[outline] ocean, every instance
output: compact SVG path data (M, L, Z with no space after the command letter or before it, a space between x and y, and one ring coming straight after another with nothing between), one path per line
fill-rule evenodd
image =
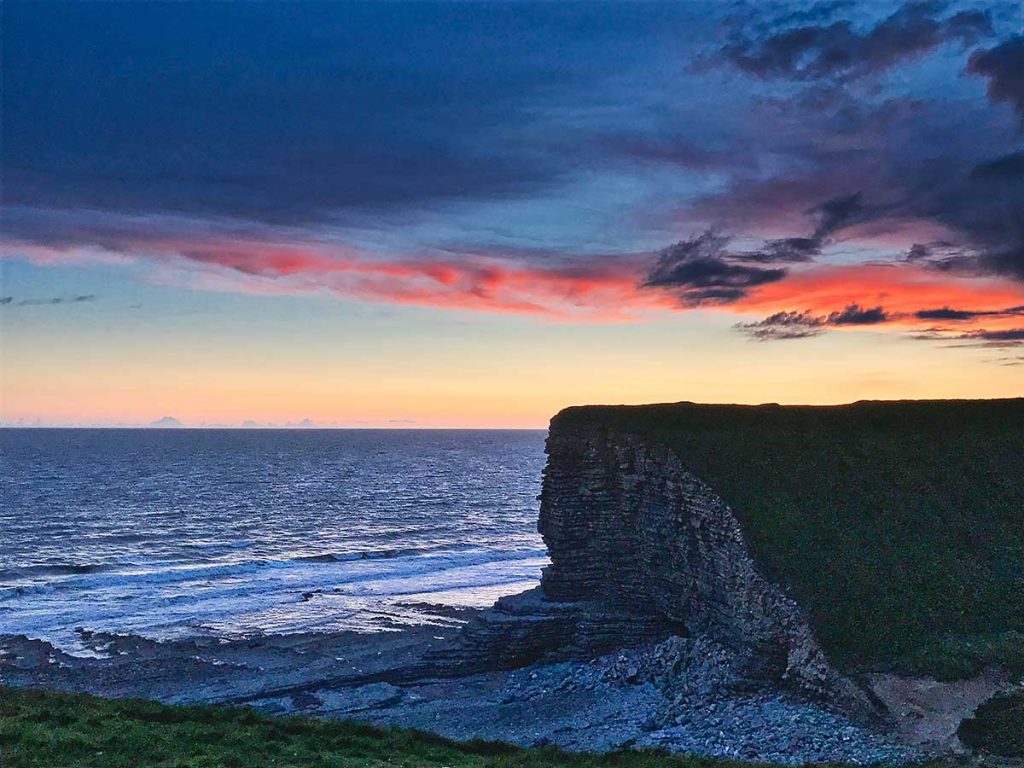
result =
M136 634L162 639L197 635L235 637L257 634L348 630L388 631L410 624L444 621L428 605L484 607L500 596L534 587L548 558L536 527L545 432L539 431L1 429L0 434L0 632L45 639L70 652L83 652L78 629Z

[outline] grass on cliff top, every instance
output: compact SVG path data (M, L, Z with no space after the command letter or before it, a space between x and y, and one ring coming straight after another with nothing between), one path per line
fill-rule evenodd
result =
M1000 695L983 704L972 717L964 721L958 729L958 737L968 746L983 753L1007 757L1024 758L1024 693Z
M673 449L687 468L713 488L733 509L766 576L786 586L806 611L818 638L835 662L849 669L888 669L958 678L992 662L1024 671L1024 398L1015 400L864 402L843 406L732 406L681 404L641 406L592 406L567 409L553 419L553 429L592 424L653 439Z
M79 694L64 694L0 687L0 768L385 768L683 768L731 768L740 764L686 757L671 757L649 752L624 752L607 755L570 754L551 748L523 749L496 742L456 742L412 730L380 729L348 722L262 716L248 709L207 706L169 706L137 700L110 700Z

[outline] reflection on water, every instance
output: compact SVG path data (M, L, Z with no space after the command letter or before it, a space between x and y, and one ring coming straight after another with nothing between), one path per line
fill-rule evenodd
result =
M225 634L340 629L380 629L429 617L416 603L478 606L534 585L547 558L535 527L544 435L543 431L0 430L0 632L44 637L73 648L76 627L165 637L200 632Z

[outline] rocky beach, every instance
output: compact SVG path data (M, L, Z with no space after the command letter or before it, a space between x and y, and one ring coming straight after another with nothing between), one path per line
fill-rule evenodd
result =
M227 642L201 640L156 642L130 636L92 635L82 640L95 651L95 659L69 656L43 642L14 637L0 639L0 684L180 703L243 704L271 714L301 714L428 730L459 739L477 738L503 740L526 746L552 744L574 750L605 751L625 747L658 747L674 751L792 764L827 761L866 763L904 761L923 754L919 749L795 696L750 688L736 679L728 651L678 638L580 661L534 664L511 671L492 671L456 676L431 665L431 657L457 640L462 629L450 624L374 634L350 633L259 637Z

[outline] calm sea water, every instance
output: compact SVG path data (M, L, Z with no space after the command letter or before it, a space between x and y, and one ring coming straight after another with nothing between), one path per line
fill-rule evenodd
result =
M209 633L228 637L260 632L328 631L337 629L380 630L431 619L420 603L478 607L536 584L547 556L535 526L545 433L538 431L38 430L0 429L0 632L48 639L72 651L78 649L76 628L136 633L157 638Z

